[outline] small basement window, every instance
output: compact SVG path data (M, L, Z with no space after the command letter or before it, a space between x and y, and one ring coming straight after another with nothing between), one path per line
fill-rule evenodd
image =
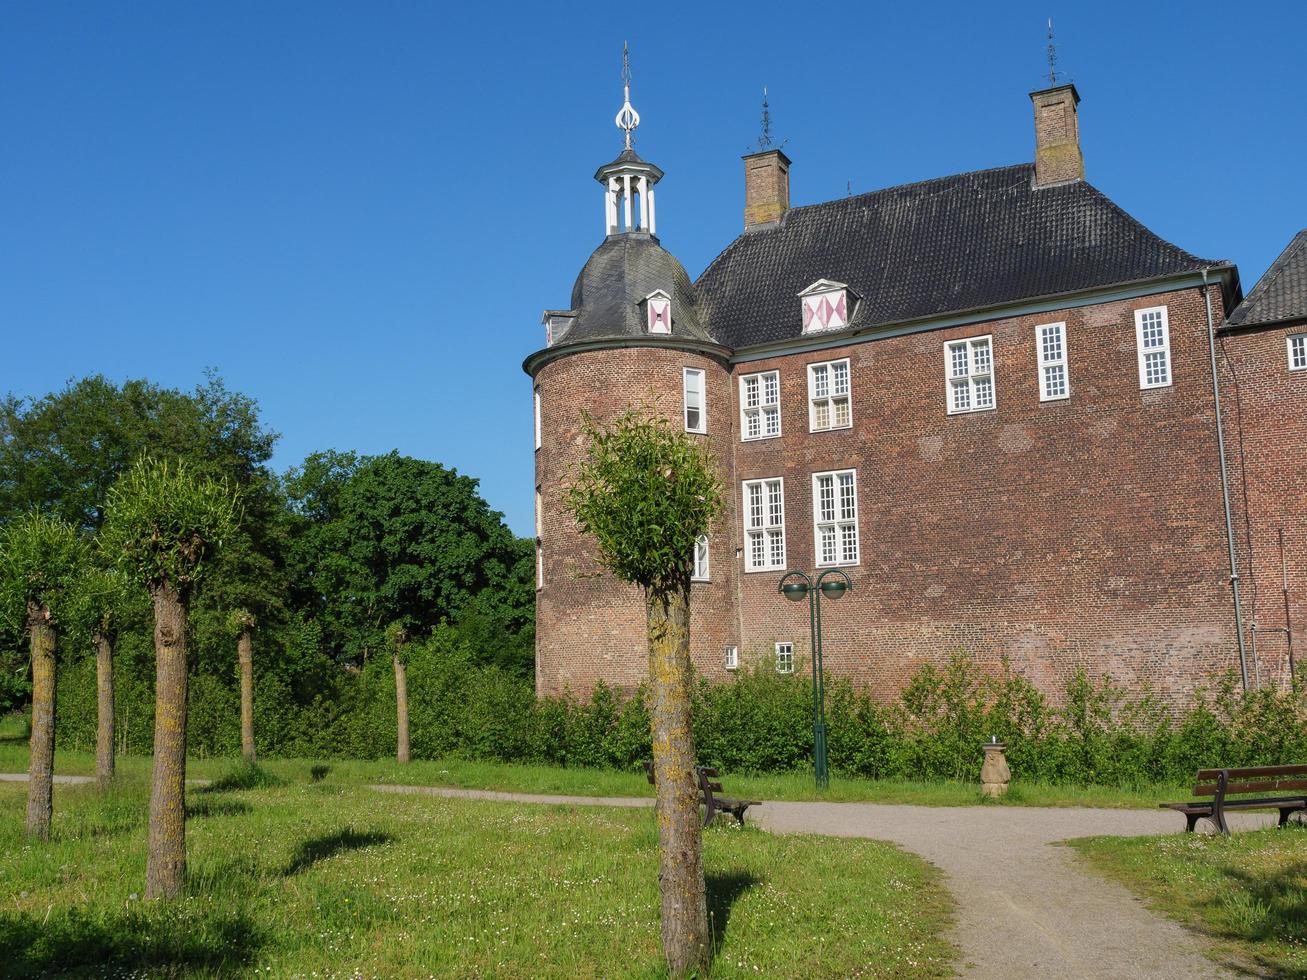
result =
M775 644L776 672L782 674L794 674L794 646L792 642L778 642Z
M739 655L738 646L731 646L725 647L725 652L724 665L726 670L736 670L739 666Z

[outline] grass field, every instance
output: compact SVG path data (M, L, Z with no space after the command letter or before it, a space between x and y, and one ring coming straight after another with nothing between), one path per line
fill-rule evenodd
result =
M1153 808L1162 800L1187 798L1189 787L1152 785L1127 788L1052 785L1014 780L1008 794L997 802L983 797L977 782L918 782L862 779L832 774L829 789L818 794L810 771L757 776L724 773L727 793L762 800L802 800L859 801L940 806L981 805L1070 806ZM326 760L263 760L265 769L291 779L306 778L314 766L327 766L331 783L383 783L454 786L463 788L572 795L623 796L653 796L644 773L476 762L458 759L416 761L402 767L392 761ZM0 720L0 772L27 771L27 745L20 718L11 716ZM88 752L58 751L55 771L62 774L94 774L94 755ZM187 774L194 778L212 778L230 766L228 759L191 759ZM126 773L147 773L150 763L149 757L119 757L118 767Z
M190 882L185 900L169 904L140 902L145 862L146 780L131 770L112 793L102 798L92 786L57 786L52 843L31 845L22 838L25 785L0 783L0 972L7 976L426 976L659 976L660 970L655 828L650 810L530 806L381 794L308 776L247 789L223 789L231 780L188 792ZM933 868L882 842L773 835L723 824L705 832L705 846L714 942L713 977L750 975L924 977L948 975L955 952L941 939L951 904Z
M1091 838L1071 842L1092 867L1124 883L1154 907L1215 940L1213 953L1239 971L1259 976L1307 978L1307 826L1237 833L1226 839L1209 833L1147 838Z

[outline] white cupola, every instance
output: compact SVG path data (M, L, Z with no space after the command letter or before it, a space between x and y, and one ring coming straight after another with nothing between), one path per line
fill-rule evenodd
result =
M634 231L656 234L656 216L654 186L664 174L658 167L641 159L632 149L632 135L641 120L630 101L629 49L624 44L624 65L623 70L624 102L615 119L615 125L625 133L625 148L616 160L598 169L594 178L604 186L604 218L605 236Z

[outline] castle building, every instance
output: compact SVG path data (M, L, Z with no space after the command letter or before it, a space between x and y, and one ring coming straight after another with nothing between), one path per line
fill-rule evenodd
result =
M628 98L619 117L627 148L599 171L605 235L576 278L569 308L545 313L545 346L524 361L535 391L538 692L585 694L596 681L631 689L647 676L644 611L639 591L604 572L564 505L564 490L585 449L583 418L610 419L634 404L650 404L711 449L725 490L725 510L696 550L691 602L692 655L697 671L717 680L755 664L784 672L808 669L807 605L783 600L777 584L787 569L841 568L853 582L849 594L824 608L825 669L890 697L922 666L963 650L994 669L1004 662L1054 696L1077 667L1182 702L1223 671L1242 671L1249 685L1285 684L1295 650L1307 651L1307 235L1302 231L1245 299L1234 264L1193 255L1151 232L1084 179L1076 87L1067 83L1032 93L1035 162L923 181L808 206L790 207L788 155L772 147L744 156L744 229L695 281L657 238L655 188L663 172L631 148L637 118Z

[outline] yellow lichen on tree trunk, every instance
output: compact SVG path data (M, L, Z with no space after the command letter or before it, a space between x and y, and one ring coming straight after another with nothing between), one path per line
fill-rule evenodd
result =
M410 762L408 706L408 699L406 675L406 667L399 655L395 654L393 658L396 691L397 741L397 762L404 764Z
M47 607L32 605L28 607L27 625L30 637L32 689L32 716L30 741L27 821L26 827L29 837L41 840L49 839L52 814L52 792L55 731L56 636Z
M187 614L181 596L174 588L162 587L154 590L156 670L156 706L153 768L149 817L146 898L174 898L183 892L186 868L185 827L185 777L188 674L186 644Z
M108 788L114 774L115 762L114 730L115 726L113 682L113 648L111 639L105 633L97 633L94 638L96 649L97 697L96 772L97 784L101 790Z
M659 850L659 874L662 903L661 926L664 953L671 976L682 977L705 965L708 951L707 916L694 742L691 718L689 634L689 585L664 596L646 592L646 604L651 678L650 707Z
M238 654L240 678L240 695L242 754L246 761L255 762L256 752L254 738L253 711L252 644L251 631L248 627L241 630L238 641Z

